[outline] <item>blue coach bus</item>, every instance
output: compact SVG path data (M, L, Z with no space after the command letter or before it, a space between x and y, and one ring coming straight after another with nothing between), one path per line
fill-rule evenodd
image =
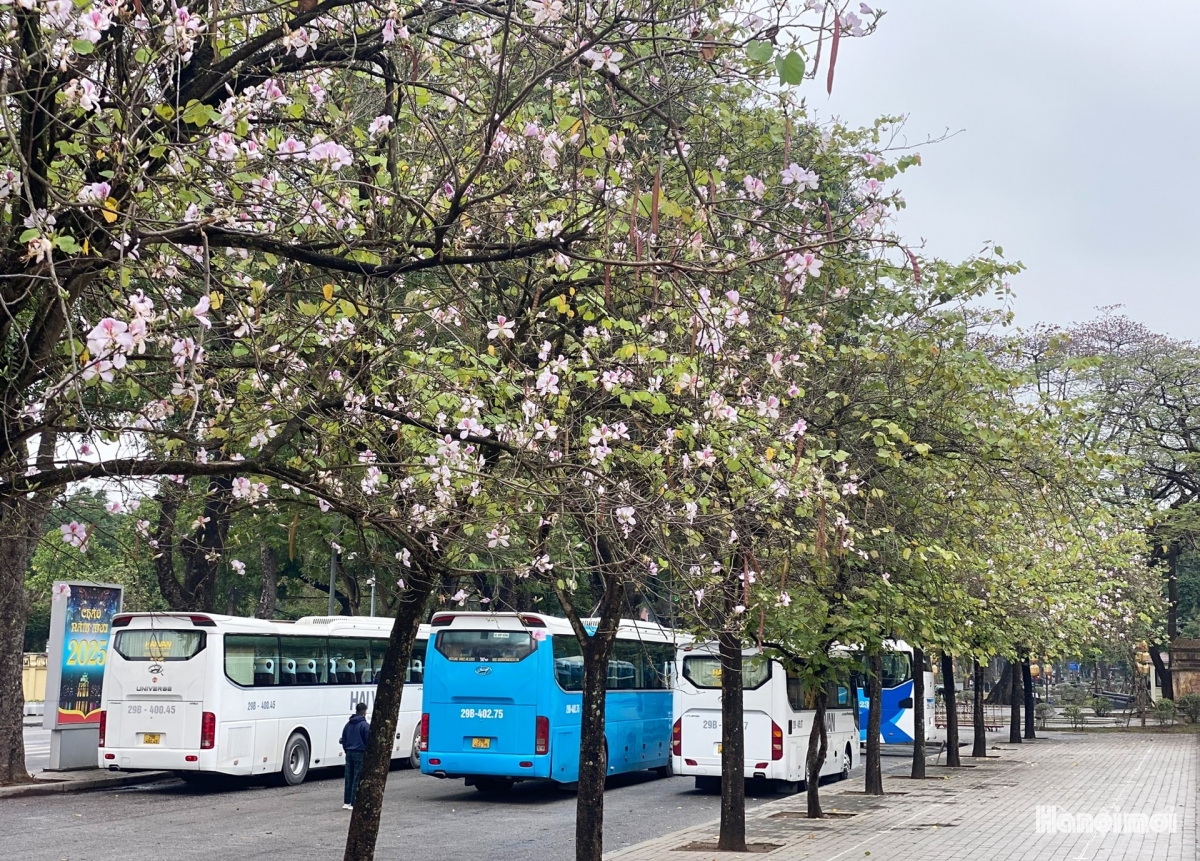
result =
M518 781L538 778L573 784L578 778L583 672L582 650L567 620L539 614L457 612L434 615L426 660L420 742L421 773L443 778L460 778L482 791L505 791ZM609 664L606 709L607 772L611 774L650 768L669 775L671 766L673 656L682 635L653 623L622 621Z
M881 691L882 708L881 715L881 743L886 744L912 744L914 740L914 650L909 644L899 640L884 640L883 645ZM935 708L935 678L927 655L923 666L917 670L923 672L925 701L924 721L926 742L939 739L941 734L936 725ZM866 743L869 705L866 679L867 675L866 656L862 655L862 670L855 674L859 709L860 742Z

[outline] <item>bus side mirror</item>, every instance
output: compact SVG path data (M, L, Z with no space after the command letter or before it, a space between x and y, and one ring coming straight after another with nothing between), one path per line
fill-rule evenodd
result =
M898 707L904 709L910 709L914 707L913 698L909 697L899 701Z

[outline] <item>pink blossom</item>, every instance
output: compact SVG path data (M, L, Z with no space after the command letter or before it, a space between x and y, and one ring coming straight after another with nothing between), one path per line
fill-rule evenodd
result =
M785 186L796 183L800 192L807 188L814 189L818 188L819 178L815 172L802 168L794 162L781 172L781 184Z
M492 340L497 338L504 339L511 339L515 337L514 328L514 323L502 315L498 315L495 322L489 322L488 325L487 339Z
M89 529L76 521L72 521L59 527L64 543L77 548L82 552L86 552L86 547L89 535Z
M766 187L762 180L750 175L746 175L743 180L743 185L748 196L756 200L760 200L764 198L766 193Z
M323 161L328 162L330 168L335 170L348 166L352 163L352 156L349 150L343 146L332 141L324 141L313 145L310 149L307 156L310 161Z
M71 587L65 583L55 583L52 587L52 600L57 601L64 600L71 595Z

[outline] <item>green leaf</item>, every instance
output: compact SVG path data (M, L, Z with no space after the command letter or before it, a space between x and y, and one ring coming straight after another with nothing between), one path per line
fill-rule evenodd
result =
M95 49L95 45L91 42L80 39L72 40L72 48L74 52L80 55L90 55Z
M805 63L803 57L797 52L793 50L785 57L777 57L775 63L782 84L789 85L798 85L802 83L805 71Z
M774 52L774 46L771 42L763 40L755 40L748 43L745 48L745 52L748 58L755 62L764 63L770 60Z

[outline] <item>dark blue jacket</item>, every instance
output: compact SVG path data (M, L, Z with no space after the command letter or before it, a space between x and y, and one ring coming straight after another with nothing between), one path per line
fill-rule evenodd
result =
M351 716L343 731L339 742L346 752L362 752L366 750L370 726L365 717L358 714Z

